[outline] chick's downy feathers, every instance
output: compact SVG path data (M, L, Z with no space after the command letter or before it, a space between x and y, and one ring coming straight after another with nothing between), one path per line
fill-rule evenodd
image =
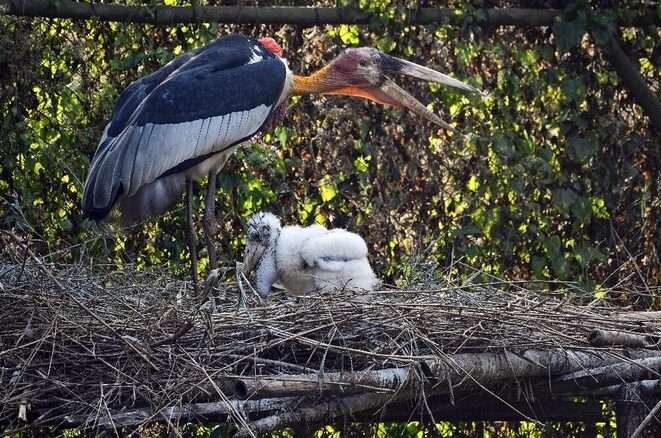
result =
M329 230L317 224L306 227L294 226L282 227L278 218L270 213L259 212L252 216L248 222L248 238L244 260L244 270L249 271L256 268L256 284L258 293L263 296L269 295L272 284L279 282L291 293L297 295L305 294L317 290L327 290L344 288L354 290L373 290L379 283L367 259L368 251L365 241L358 235L342 229Z

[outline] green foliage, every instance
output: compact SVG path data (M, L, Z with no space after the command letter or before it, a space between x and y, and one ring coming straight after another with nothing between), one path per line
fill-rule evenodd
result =
M81 217L79 202L90 159L121 89L182 53L232 30L277 37L294 71L307 72L319 67L343 46L367 45L438 68L489 92L485 99L442 87L401 79L402 85L468 135L467 139L432 127L407 112L342 97L292 99L285 125L256 139L233 156L218 181L217 210L222 227L219 239L220 252L227 263L241 256L244 220L254 211L267 208L282 215L286 222L313 223L349 228L364 235L370 244L372 260L386 281L395 282L407 273L407 261L416 254L442 266L460 257L490 273L516 278L581 280L588 294L597 294L603 282L618 282L619 275L609 275L622 265L636 266L649 285L658 284L661 274L658 257L660 236L659 157L658 139L595 44L612 30L614 17L593 15L586 3L573 2L551 29L410 26L406 19L419 4L393 0L357 2L374 14L371 26L340 26L321 29L259 28L202 24L165 27L87 21L0 18L0 107L2 135L0 139L0 226L26 229L40 237L45 252L75 245L70 257L91 256L114 263L166 264L176 273L186 274L188 254L183 241L183 207L179 205L159 220L123 232L117 226L101 229ZM661 36L656 28L624 29L621 40L652 87L659 88L661 74L655 56ZM464 2L455 2L477 25L482 18ZM204 205L201 187L196 186L196 207Z

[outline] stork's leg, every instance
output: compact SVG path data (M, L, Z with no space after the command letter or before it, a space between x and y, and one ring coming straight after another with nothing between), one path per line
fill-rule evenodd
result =
M186 178L186 219L187 225L185 234L187 243L188 244L191 260L191 272L195 296L199 296L198 276L197 269L197 251L196 249L197 241L194 229L193 214L193 207L192 203L193 195L193 182L191 178Z
M218 265L216 248L214 243L216 235L218 231L218 224L216 219L215 210L216 181L217 177L217 171L213 168L208 175L208 182L205 203L205 210L203 220L203 225L208 253L209 261L209 270L217 269Z

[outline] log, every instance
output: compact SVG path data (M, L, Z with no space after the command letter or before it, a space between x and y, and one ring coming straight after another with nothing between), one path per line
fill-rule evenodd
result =
M276 7L212 6L184 7L162 6L128 6L113 4L93 3L68 0L47 1L39 0L0 0L0 14L31 17L85 19L96 18L100 20L165 25L200 22L252 24L290 24L302 26L353 24L369 25L379 17L369 12L352 7L333 8L329 7L292 7L284 6ZM484 18L477 21L469 14L461 14L456 10L448 8L419 8L410 10L408 20L411 24L424 25L440 24L465 25L470 20L471 25L508 26L550 26L563 12L559 9L493 8L480 10L476 16ZM645 12L623 11L618 22L621 26L636 26L661 25L661 21L653 9ZM594 14L619 15L613 10L595 10Z
M636 382L629 383L626 385L633 385L640 394L647 397L661 396L661 380L644 380ZM605 386L589 391L583 393L583 394L597 397L613 397L620 393L624 384L617 384L615 385Z
M247 428L240 429L235 438L248 436L251 430L257 436L293 425L312 424L322 421L329 422L339 417L349 417L351 421L366 422L391 422L410 421L418 419L410 413L416 411L415 407L398 403L403 400L408 400L421 395L412 391L403 391L395 395L371 393L356 395L297 409L263 418L249 424ZM576 420L591 423L604 420L599 403L585 403L561 402L557 400L531 401L510 401L502 399L488 398L484 402L484 396L480 396L480 402L469 401L451 406L444 405L438 408L429 403L431 412L420 409L421 421L529 421L539 419L554 421L569 421Z
M103 428L136 426L152 420L182 421L197 419L212 419L224 421L226 416L233 412L239 412L247 414L263 413L292 408L301 402L297 397L277 398L253 400L230 400L229 402L197 403L184 404L179 406L171 406L161 409L145 408L112 413L99 416L95 415L91 418L87 416L68 415L63 418L67 426L74 427L80 426L89 427L93 426Z
M254 396L267 397L274 394L279 396L290 395L306 395L318 393L330 393L337 394L363 392L367 390L392 393L398 388L408 383L409 379L409 368L393 368L381 370L363 372L359 371L352 373L328 373L320 375L314 374L286 375L275 377L254 378L248 377L237 378L234 383L235 394L241 398L246 398Z
M276 430L292 425L298 425L314 423L321 421L331 422L335 418L380 407L392 400L405 397L403 395L393 396L389 394L369 393L345 397L338 400L328 401L323 402L307 407L303 407L280 414L269 416L250 423L247 428L241 428L235 436L237 438L249 436L251 432L258 436L264 433Z
M618 384L661 378L661 357L651 357L649 358L636 360L631 362L623 362L595 368L582 370L555 378L549 384L553 391L559 393L577 391Z
M646 335L624 332L595 329L588 336L588 341L592 345L598 347L621 346L632 348L658 348L659 344L659 338L651 335Z
M464 354L448 355L446 361L429 361L425 364L429 369L431 374L426 376L430 383L435 384L445 383L455 385L469 377L469 382L479 382L482 386L513 378L557 376L584 370L599 370L588 378L594 379L600 372L618 370L605 370L600 367L623 362L621 357L609 355L603 357L586 352L558 350L554 351L543 351L529 350L521 354L508 352ZM274 377L242 377L235 380L234 387L237 395L243 397L256 396L265 398L320 393L346 394L363 391L367 388L373 391L387 392L391 393L421 382L414 368L410 367L394 368L367 372L283 375ZM661 362L661 352L649 353L651 360L640 365L657 367ZM566 382L579 377L571 373L571 379L557 381L565 388L572 385ZM645 374L641 372L635 380L641 380ZM616 383L609 380L599 386ZM625 363L624 367L631 367L630 363Z

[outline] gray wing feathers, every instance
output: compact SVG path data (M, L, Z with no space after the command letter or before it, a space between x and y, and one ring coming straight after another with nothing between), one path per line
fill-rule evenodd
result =
M122 179L125 183L125 191L130 197L143 185L151 182L169 170L190 159L221 151L239 141L256 133L269 115L271 107L262 105L251 110L186 122L167 124L153 124L149 123L144 126L130 126L116 140L127 143L122 147L130 154L135 148L135 157L133 161L129 155L122 173ZM240 123L231 123L236 120Z
M140 188L135 195L122 198L119 204L119 208L121 212L123 225L128 225L144 221L149 217L161 215L178 199L185 186L185 176L182 174L174 174L160 178L155 181Z
M92 206L99 209L111 204L118 195L121 186L123 196L134 196L143 186L151 183L168 171L190 159L221 151L258 131L270 113L271 106L261 105L252 109L204 119L178 123L162 124L147 123L143 126L130 125L115 138L110 140L111 144L94 159L87 181L91 189L88 194L92 197Z

